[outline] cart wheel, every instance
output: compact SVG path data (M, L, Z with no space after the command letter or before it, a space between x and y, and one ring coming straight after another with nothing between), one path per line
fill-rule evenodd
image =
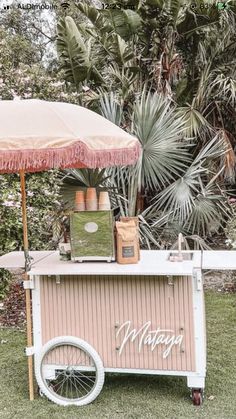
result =
M203 401L203 390L201 389L192 389L192 399L193 403L195 406L199 406L202 405Z
M91 403L99 394L103 386L104 380L104 368L101 360L95 349L86 342L78 338L70 336L62 336L50 340L44 347L36 360L35 373L38 384L41 390L49 399L57 404L65 406L70 405L82 406Z

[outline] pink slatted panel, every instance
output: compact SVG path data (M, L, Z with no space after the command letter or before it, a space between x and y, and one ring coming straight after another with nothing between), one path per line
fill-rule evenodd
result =
M192 279L185 277L174 278L174 285L168 285L167 277L128 277L88 276L84 277L62 276L60 284L56 284L55 277L41 277L41 310L42 338L43 344L54 337L62 335L71 335L79 337L90 343L100 355L106 368L135 368L180 371L195 371L195 364L193 322ZM150 331L159 328L173 330L175 335L184 334L182 346L174 345L168 357L164 360L163 352L166 348L164 344L159 345L152 351L150 345L143 345L141 351L138 350L138 338L132 343L130 339L125 346L123 352L119 355L119 348L124 336L124 331L116 338L117 331L121 324L130 320L133 328L139 329L146 321L151 321Z

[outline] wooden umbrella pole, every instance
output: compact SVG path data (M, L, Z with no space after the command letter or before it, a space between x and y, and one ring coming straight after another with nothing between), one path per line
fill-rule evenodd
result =
M27 218L26 205L26 200L25 179L25 175L24 171L20 171L21 194L22 196L22 207L23 229L23 236L24 250L26 261L26 268L27 268L28 246ZM31 305L31 294L30 289L27 288L25 291L26 299L26 311L27 333L27 347L33 347L32 332L32 328ZM29 397L31 401L34 400L33 374L33 356L29 354L28 359L28 368L29 390ZM24 274L25 280L29 280L29 276L27 274L27 270Z

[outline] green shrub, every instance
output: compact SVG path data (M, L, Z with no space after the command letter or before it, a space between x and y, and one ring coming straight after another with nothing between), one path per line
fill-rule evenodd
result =
M12 276L10 272L4 269L0 269L0 301L3 300L7 293L9 289Z
M26 175L27 207L29 246L30 250L49 249L53 247L52 235L53 237L52 226L53 215L57 212L60 205L59 182L57 182L57 171L51 171ZM21 202L20 179L18 174L0 175L0 255L10 251L23 249L23 231L21 207Z

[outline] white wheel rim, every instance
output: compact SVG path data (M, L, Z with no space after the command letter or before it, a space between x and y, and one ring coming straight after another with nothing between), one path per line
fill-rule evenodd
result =
M104 369L101 359L95 349L84 340L71 336L60 336L51 340L45 344L39 354L35 358L35 373L38 384L41 390L49 399L57 404L65 406L70 405L82 406L92 402L99 394L103 386L104 380ZM83 355L82 358L78 356L79 351ZM72 349L69 352L68 347Z
M91 355L84 349L82 349L72 343L68 344L61 343L56 345L50 350L44 354L41 363L41 375L45 385L52 394L64 401L69 402L73 401L74 402L87 398L93 391L97 383L97 370L96 365ZM52 378L48 377L48 371L51 372Z

